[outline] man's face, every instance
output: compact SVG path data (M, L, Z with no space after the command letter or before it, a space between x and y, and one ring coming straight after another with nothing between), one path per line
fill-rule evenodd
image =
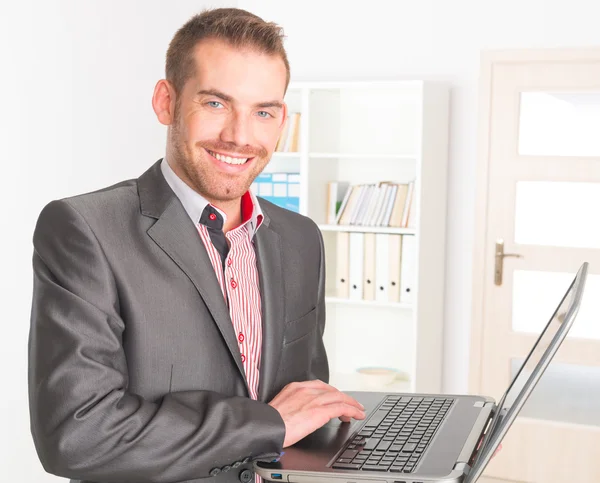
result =
M205 40L198 44L195 50L196 75L188 80L179 96L169 134L170 147L169 156L173 166L193 187L209 201L215 203L238 199L246 192L255 178L267 164L275 147L286 116L286 108L283 102L286 79L286 70L283 60L277 56L261 54L251 50L238 50L221 41Z

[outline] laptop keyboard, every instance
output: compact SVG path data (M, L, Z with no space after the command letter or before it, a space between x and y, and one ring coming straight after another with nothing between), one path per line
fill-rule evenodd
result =
M435 397L405 397L392 395L387 397L383 404L371 416L361 430L349 443L331 467L338 469L413 473L425 451L452 404L454 399Z

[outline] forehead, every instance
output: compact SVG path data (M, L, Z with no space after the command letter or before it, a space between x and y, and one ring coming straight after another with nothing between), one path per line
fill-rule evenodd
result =
M283 101L285 89L287 74L284 62L279 56L261 53L249 48L236 48L222 41L210 39L199 42L195 48L194 55L196 69L195 77L190 80L196 90L203 89L216 89L229 95L239 102L260 102L276 100Z

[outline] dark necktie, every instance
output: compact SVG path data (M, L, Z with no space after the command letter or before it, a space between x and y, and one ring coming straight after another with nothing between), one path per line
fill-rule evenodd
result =
M229 250L229 246L223 231L223 218L219 212L212 206L209 203L205 208L200 218L199 222L207 227L212 243L219 253L221 257L223 268L225 267L225 262Z

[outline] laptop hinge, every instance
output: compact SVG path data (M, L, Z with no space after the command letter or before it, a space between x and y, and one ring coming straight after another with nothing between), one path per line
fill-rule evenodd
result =
M463 471L461 472L465 475L468 475L471 469L471 466L466 463L462 462L457 462L459 463L456 463L453 469L456 470Z

